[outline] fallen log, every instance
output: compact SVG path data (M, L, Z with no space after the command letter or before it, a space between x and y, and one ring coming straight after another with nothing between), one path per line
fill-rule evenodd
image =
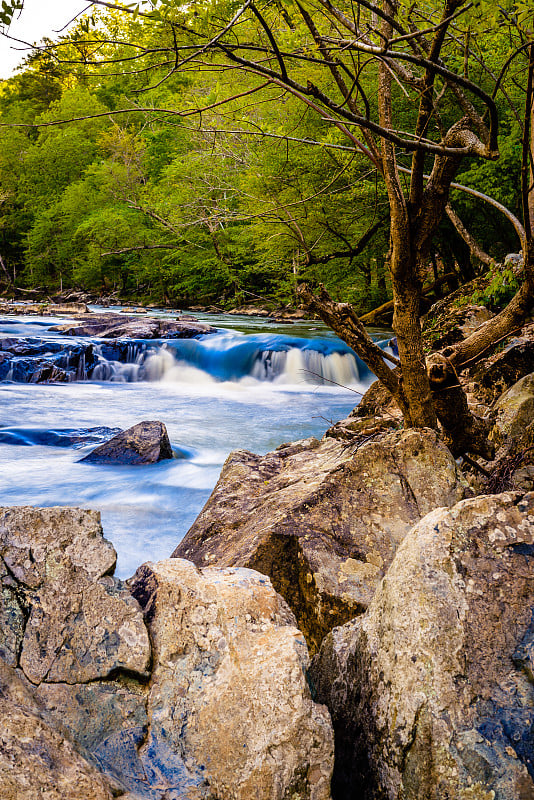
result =
M394 308L393 300L390 300L373 310L359 317L360 321L365 325L375 325L383 322L386 315L392 315ZM430 295L444 284L449 282L458 280L458 276L452 272L444 275L436 281L422 290L423 296Z

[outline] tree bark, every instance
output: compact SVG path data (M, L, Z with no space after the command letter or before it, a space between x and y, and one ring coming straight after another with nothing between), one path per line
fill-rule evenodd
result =
M425 360L421 357L426 375L430 401L442 428L442 434L445 442L455 457L467 453L479 455L486 459L492 459L495 447L488 440L489 424L472 414L469 409L467 399L451 360L439 353L434 353ZM405 394L405 385L401 367L392 371L383 360L388 357L394 364L396 360L387 355L371 340L350 304L333 302L323 287L318 295L314 295L307 285L298 286L298 295L311 311L315 311L321 318L342 340L346 342L371 369L390 393L399 407L407 425L411 417Z
M413 227L407 202L401 185L394 144L383 137L382 142L382 154L383 172L389 199L391 224L390 231L391 242L390 265L394 305L393 328L397 338L402 377L402 395L405 402L403 413L405 424L409 427L437 427L437 421L432 401L423 355L420 319L420 296L422 285L418 272L413 237ZM381 126L387 129L393 129L392 97L392 76L387 62L379 61L379 118ZM392 24L384 18L381 24L381 34L387 42L392 35ZM386 14L393 16L395 12L394 3L385 1L383 7Z
M471 254L482 263L488 266L492 263L493 259L483 250L476 240L465 227L462 221L450 204L447 204L446 208L446 212L453 225L458 233L468 246Z
M332 300L322 285L318 294L314 295L306 284L301 284L297 289L297 293L300 299L310 311L317 313L324 322L344 341L351 347L373 372L393 397L404 415L408 415L406 400L397 374L388 367L383 359L388 358L393 364L398 365L397 359L388 356L372 341L351 305L347 303L338 303Z

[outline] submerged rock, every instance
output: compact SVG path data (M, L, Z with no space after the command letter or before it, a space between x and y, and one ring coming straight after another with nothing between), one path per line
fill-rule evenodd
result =
M173 753L185 752L190 769L196 764L210 788L209 795L224 800L282 800L295 797L301 800L329 800L334 741L327 709L312 702L305 675L309 663L305 640L296 628L293 615L265 577L247 569L198 569L188 561L173 559L140 567L132 581L131 590L145 611L153 645L154 662L148 705L152 735L165 743Z
M98 446L89 454L83 458L81 462L104 464L142 465L155 463L167 459L173 459L173 454L166 428L164 424L158 421L143 421L116 435L103 444Z
M409 430L393 433L362 446L343 443L332 438L292 443L262 457L240 450L229 455L219 480L205 507L172 556L191 559L197 566L242 566L258 570L271 578L273 585L291 607L312 651L317 648L328 631L366 609L402 540L413 524L436 506L451 506L464 496L465 486L452 456L432 430Z
M532 614L534 606L534 494L507 493L466 500L450 509L433 510L408 533L366 614L331 632L312 666L312 677L319 699L330 707L336 732L336 766L333 790L337 800L377 800L440 800L447 797L456 800L530 800L534 795L534 629Z
M55 447L72 447L76 448L109 440L113 436L121 432L121 428L109 428L100 426L92 428L56 429L51 430L30 428L0 428L0 443L23 446L30 446L35 445Z
M11 337L0 339L0 380L9 380L24 383L66 382L84 377L87 370L91 369L96 363L92 345L86 344L74 343L68 347L60 343L32 337L15 338Z
M80 315L75 322L56 326L50 329L61 333L66 336L88 336L112 339L122 338L127 339L159 339L192 338L203 335L216 332L216 328L200 322L196 318L189 315L172 320L146 317L142 319L129 317L119 313L105 313L97 315L92 314L86 318Z

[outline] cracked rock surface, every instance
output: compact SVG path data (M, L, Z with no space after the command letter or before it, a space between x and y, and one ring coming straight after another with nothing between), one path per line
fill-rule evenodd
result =
M105 778L75 750L72 744L42 718L42 710L13 669L0 660L0 780L2 800L35 800L40 797L49 800L110 800L113 795Z
M309 661L306 644L287 605L273 589L268 578L248 569L197 569L190 561L170 559L141 567L132 580L132 592L144 609L153 644L154 662L148 704L153 733L175 753L182 753L187 766L196 765L210 788L210 797L232 800L295 800L329 800L333 755L333 734L327 709L312 702L305 674Z
M292 609L312 651L316 650L324 636L334 627L365 611L399 546L414 523L437 506L451 506L464 497L465 485L449 451L431 430L408 430L393 433L358 447L330 438L287 444L264 456L236 450L226 461L219 480L207 504L172 556L189 559L199 566L244 566L269 575L276 590L284 597Z
M435 509L406 535L387 574L365 615L331 631L314 662L311 673L320 701L329 705L336 733L336 765L332 793L340 800L357 797L363 800L497 800L532 800L534 792L534 494L507 493L465 500L450 509Z
M333 734L328 710L312 701L305 674L309 659L305 641L295 626L292 613L266 577L248 570L197 570L193 564L177 559L141 567L130 586L112 576L116 557L112 545L103 538L98 514L76 508L0 508L0 795L3 800L112 800L250 800L329 800L333 755Z
M8 663L21 668L26 678L33 684L48 682L82 683L104 677L120 669L146 676L150 655L150 644L140 609L124 584L107 574L114 568L116 557L112 545L103 539L98 513L66 508L33 509L29 508L11 508L0 511L0 565L3 603L0 609L2 630L8 631L4 648Z

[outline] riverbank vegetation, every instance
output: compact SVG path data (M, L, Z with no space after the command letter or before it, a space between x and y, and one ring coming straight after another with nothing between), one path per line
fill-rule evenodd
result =
M316 27L331 13L318 5L315 25L299 7L268 6L270 16L247 3L234 36L234 48L206 47L231 11L222 4L216 15L198 3L187 12L163 1L147 14L112 11L104 4L58 39L33 50L19 72L0 85L0 252L4 287L42 287L51 293L71 288L181 306L212 303L224 308L245 301L296 303L295 290L299 282L322 283L337 298L352 302L361 314L391 298L391 272L387 269L392 213L381 166L380 135L368 129L360 142L350 117L361 107L370 120L378 113L380 71L373 56L354 51L336 42L331 59L340 65L325 70ZM512 7L499 11L481 3L455 18L447 35L457 41L448 66L488 94L493 93L499 124L499 159L464 158L456 170L455 181L489 195L521 217L521 145L528 56L524 26ZM509 216L479 198L454 190L425 257L424 284L463 282L521 247ZM431 73L445 101L433 110L427 132L416 131L421 87L403 83L400 65L394 75L395 128L412 140L433 139L454 120L455 110L442 75ZM397 169L411 170L413 149L407 139L397 146ZM240 69L239 59L253 41L257 45L256 69ZM335 112L326 102L342 82L348 98ZM269 56L264 51L269 40L269 24L280 39ZM304 103L290 83L312 87ZM369 37L379 19L365 19ZM257 79L264 52L263 68L274 72ZM439 3L427 23L436 24ZM281 47L294 51L292 57L281 55ZM422 24L415 10L411 25ZM418 160L428 165L431 151ZM479 96L460 102L479 103Z

